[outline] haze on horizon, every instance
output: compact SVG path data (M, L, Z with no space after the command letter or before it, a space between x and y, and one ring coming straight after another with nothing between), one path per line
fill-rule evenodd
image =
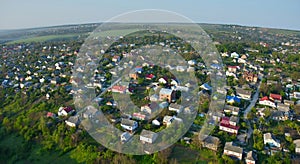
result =
M198 23L229 24L286 29L296 30L300 30L300 23L299 18L300 12L299 8L300 4L300 0L254 0L250 1L230 0L215 0L202 2L194 0L187 0L183 2L168 0L161 1L155 0L150 1L140 0L133 0L129 1L115 0L108 1L98 0L91 0L87 1L81 0L64 0L60 1L30 0L25 1L21 0L15 0L13 1L5 0L0 3L0 30L30 28L72 24L95 23L106 21L113 17L126 12L145 9L155 9L168 10L185 16Z

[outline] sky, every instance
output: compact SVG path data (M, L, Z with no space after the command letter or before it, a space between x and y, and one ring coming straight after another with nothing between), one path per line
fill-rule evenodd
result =
M167 10L178 13L185 16L198 23L233 24L251 26L266 27L287 29L300 30L300 0L146 0L73 0L0 0L0 30L9 29L15 29L61 25L71 24L94 23L106 21L113 17L126 12L145 9L156 9Z

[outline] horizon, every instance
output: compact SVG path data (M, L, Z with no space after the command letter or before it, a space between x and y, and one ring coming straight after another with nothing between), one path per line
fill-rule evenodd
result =
M176 1L167 0L162 2L155 0L150 2L144 1L133 0L129 2L125 2L120 0L106 1L100 1L92 0L88 1L76 0L78 1L65 0L60 2L31 0L26 1L17 0L13 1L7 1L1 2L0 10L0 14L5 16L0 17L0 30L12 30L37 28L75 24L88 24L94 22L104 22L115 16L128 12L144 9L154 9L171 11L183 15L197 23L214 24L234 25L256 27L280 29L293 30L300 31L300 23L297 16L300 15L300 12L296 6L300 6L300 1L296 0L291 0L288 2L281 0L268 0L262 1L256 0L243 2L236 0L230 0L225 3L221 0L217 0L206 2L202 2L190 0L183 3Z
M46 28L53 28L57 27L72 26L85 25L100 24L105 23L104 21L102 22L89 22L79 23L61 24L45 26L41 26L33 27L24 28L6 29L0 29L0 31L11 31L26 30L30 30ZM296 29L282 28L272 27L254 26L250 25L234 24L218 23L214 23L198 22L194 22L197 24L212 25L216 25L233 26L247 27L256 28L263 28L279 30L297 31L299 31L300 33L300 29ZM180 23L178 22L170 22L173 23ZM116 22L114 23L119 23L117 22Z

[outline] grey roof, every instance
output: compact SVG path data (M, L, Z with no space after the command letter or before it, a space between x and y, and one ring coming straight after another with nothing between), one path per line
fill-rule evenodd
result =
M169 107L171 108L178 109L182 108L182 106L178 104L172 103L172 105L171 103Z
M171 89L163 88L160 90L160 94L162 94L171 95L173 91Z
M155 140L158 135L157 133L147 130L143 129L140 135L141 136L146 137L144 138L149 138L153 140Z
M237 146L233 146L232 143L233 142L226 142L225 145L224 150L226 150L238 153L242 154L243 152L243 148Z
M122 119L121 124L129 126L133 126L135 122L135 121L127 119Z
M242 89L243 88L236 88L236 90L237 94L250 95L251 95L251 91Z

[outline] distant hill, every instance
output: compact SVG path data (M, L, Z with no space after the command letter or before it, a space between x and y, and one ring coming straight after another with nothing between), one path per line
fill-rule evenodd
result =
M242 42L246 42L250 41L254 42L261 41L269 42L280 41L288 41L286 38L292 39L300 41L300 31L277 29L255 27L251 27L235 25L207 24L199 24L213 39L220 42L224 42L231 41L235 38ZM62 39L74 39L79 37L83 39L88 36L89 32L91 32L102 23L92 23L90 24L67 25L57 26L36 28L13 30L4 30L0 31L0 43L10 43L33 42L39 42L55 40Z

